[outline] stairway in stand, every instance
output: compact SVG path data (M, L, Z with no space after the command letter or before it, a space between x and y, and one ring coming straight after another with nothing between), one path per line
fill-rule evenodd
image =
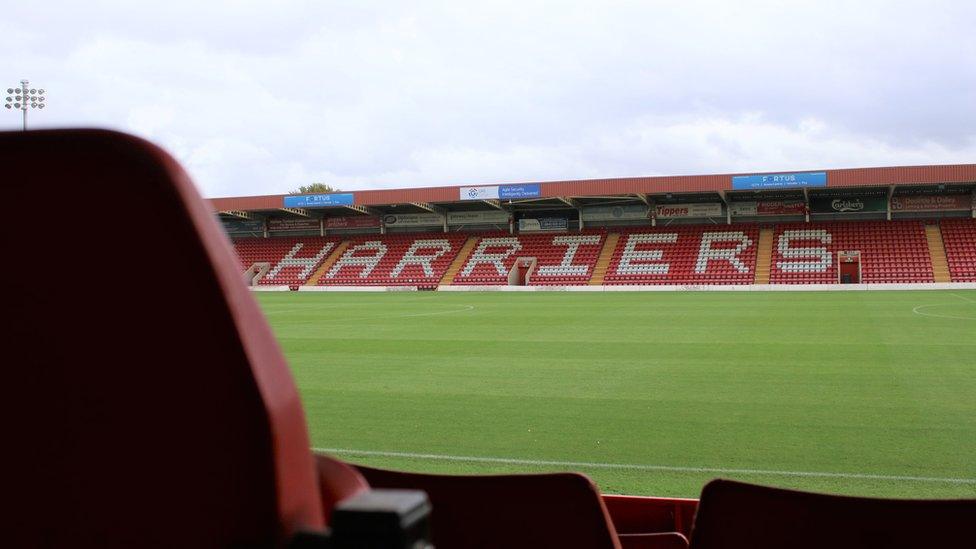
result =
M937 224L927 224L925 229L928 246L933 272L934 281L938 283L951 281L945 249L940 226Z
M619 233L608 234L602 250L594 268L593 274L588 284L591 285L603 285L607 271L620 237Z
M448 285L452 284L455 277L466 262L472 251L481 238L476 236L471 236L466 241L451 264L446 271L440 282L441 285Z
M770 275L773 240L773 227L763 227L760 231L759 241L757 251L755 279L755 284L770 284Z
M350 241L342 241L323 262L320 267L316 270L306 283L305 286L317 286L319 281L342 255L350 244Z

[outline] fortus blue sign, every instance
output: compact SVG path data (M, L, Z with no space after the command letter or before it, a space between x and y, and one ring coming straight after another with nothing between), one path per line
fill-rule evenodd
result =
M304 195L284 196L284 207L293 208L308 208L334 206L349 206L354 204L354 197L353 193L332 193L328 194Z
M827 176L826 172L806 172L802 173L772 174L732 176L732 190L756 190L801 187L827 187Z

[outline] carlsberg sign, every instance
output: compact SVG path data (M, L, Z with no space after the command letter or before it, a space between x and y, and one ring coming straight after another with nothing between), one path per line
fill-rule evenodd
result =
M887 201L886 197L810 197L811 213L847 213L870 212L882 212L887 210Z

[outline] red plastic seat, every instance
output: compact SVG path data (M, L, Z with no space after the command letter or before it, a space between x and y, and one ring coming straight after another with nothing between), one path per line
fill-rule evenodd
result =
M417 489L426 491L432 502L432 541L436 547L505 547L510 548L569 547L591 548L608 547L663 549L687 547L687 540L681 532L663 530L681 522L672 515L675 505L694 510L693 500L669 501L650 498L618 498L610 504L618 511L625 534L620 535L596 486L585 476L573 473L513 475L459 476L400 472L361 466L357 466L372 487Z
M38 268L29 277L3 269L0 280L6 291L3 320L5 377L7 407L15 412L5 429L7 478L3 495L17 504L5 515L4 545L17 547L136 546L196 547L281 545L296 531L320 529L324 524L323 508L299 396L274 337L242 281L228 241L182 169L165 152L142 140L112 132L79 130L0 133L0 154L10 176L3 191L9 204L31 205L44 196L60 196L79 211L108 212L140 208L140 230L121 230L117 217L108 214L85 216L85 232L99 236L95 246L63 246L58 264L76 266L67 285L60 269L49 269L51 257L33 242L64 239L58 224L34 224L32 207L12 208L6 218L16 226L32 226L30 239L15 230L1 233L3 252ZM124 267L129 276L105 276L101 265Z
M691 547L695 549L771 549L775 548L810 549L903 549L972 547L972 523L976 518L976 500L900 500L836 496L765 487L726 480L715 480L706 485L702 491L691 539Z

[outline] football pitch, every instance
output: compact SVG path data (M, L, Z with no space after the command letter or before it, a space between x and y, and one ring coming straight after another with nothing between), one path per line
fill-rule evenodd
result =
M746 292L506 293L498 292L256 293L285 352L302 394L313 445L350 461L388 468L445 473L486 473L572 470L587 473L607 493L696 498L704 481L717 477L825 492L898 497L976 497L976 291L865 291L857 292Z

